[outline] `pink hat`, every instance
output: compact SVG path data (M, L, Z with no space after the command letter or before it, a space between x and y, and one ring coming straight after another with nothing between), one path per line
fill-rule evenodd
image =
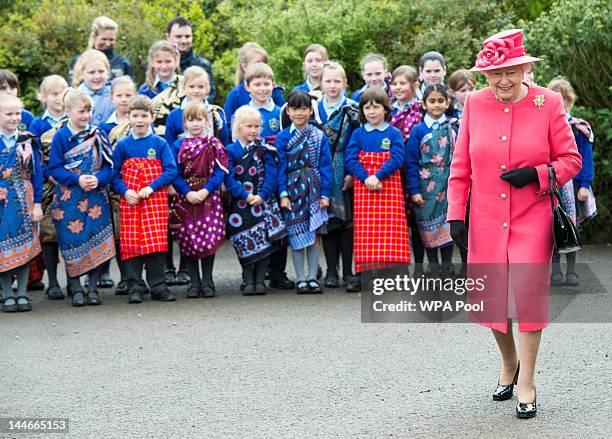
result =
M476 63L474 67L469 70L473 71L486 71L533 62L541 61L541 59L527 55L523 43L523 29L512 29L495 34L484 41L482 50L478 53Z

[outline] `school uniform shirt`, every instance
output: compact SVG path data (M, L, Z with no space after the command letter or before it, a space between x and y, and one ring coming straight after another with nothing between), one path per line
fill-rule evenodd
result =
M225 102L224 107L225 116L228 123L231 126L233 115L238 108L249 103L251 99L250 93L245 89L245 80L240 85L236 86L228 95ZM282 107L285 102L283 94L284 89L276 84L272 94L272 98L278 107Z
M568 121L572 128L578 149L578 151L582 157L582 167L579 173L574 177L573 182L575 188L577 189L590 187L594 176L593 152L592 151L594 139L593 134L589 126L590 135L586 136L581 130L575 128L575 125L572 124L574 117L568 114Z
M119 123L119 119L118 119L116 111L114 111L104 123L100 124L100 129L102 129L108 136L114 127L115 128Z
M111 100L111 88L108 84L96 91L90 89L84 82L79 85L78 90L85 91L90 95L94 103L91 124L94 126L98 126L107 120L115 110L114 106Z
M183 110L189 102L189 98L185 97L182 102L180 108L177 108L171 111L166 121L166 127L164 137L169 145L173 145L176 140L181 137L184 137L183 116ZM228 124L222 110L218 108L218 112L221 118L222 126L219 132L214 134L222 143L224 145L231 143L231 137ZM209 103L206 99L204 102L205 106L209 107Z
M327 96L323 96L323 97L318 103L318 110L320 120L322 124L326 124L330 116L336 111L343 107L347 102L347 98L345 97L332 104L327 100Z
M429 114L426 114L422 123L414 127L408 140L406 146L406 180L408 189L411 195L420 193L419 165L421 153L421 139L443 123L447 121L447 117L444 115L437 119L433 119Z
M181 165L178 161L178 156L184 141L193 136L186 136L176 140L173 144L172 149L173 156L177 166L177 176L173 179L172 184L178 193L184 196L186 196L188 192L192 191L189 185L182 175L183 169ZM206 189L210 194L214 191L219 189L224 180L225 174L222 168L216 165L212 175L206 183L201 189Z
M34 199L34 203L38 204L42 203L43 189L43 174L39 154L33 153L33 171L30 179L33 186ZM11 148L15 146L19 137L19 130L15 130L15 132L8 137L4 133L0 133L0 152L6 148ZM33 140L32 148L34 149L38 148Z
M60 184L66 186L73 186L79 184L79 175L64 168L65 161L64 154L79 144L81 140L74 138L79 132L72 129L68 123L57 131L53 138L50 149L50 154L48 166L48 174L54 178ZM99 187L107 186L111 182L112 176L112 167L106 160L102 160L102 165L98 172L93 174L98 180ZM92 128L89 126L83 131L87 131ZM107 137L105 133L101 132L102 136Z
M288 195L287 180L287 155L286 146L291 139L298 131L293 122L289 127L280 132L277 136L275 142L275 146L279 153L278 180L278 191L281 197ZM321 177L321 197L329 199L331 192L333 169L330 144L327 136L323 134L320 147L319 169Z
M161 80L158 74L154 79L153 88L157 91L153 91L146 82L141 85L136 93L144 95L152 99L160 93L172 85L176 79L176 75L173 76L169 81L165 82L161 81Z
M32 134L33 133L39 140L41 135L53 128L53 127L67 116L64 114L56 118L50 115L47 109L42 115L34 119L30 125L29 130Z
M33 114L29 111L27 109L23 109L21 113L21 123L18 128L21 131L28 131L30 128L31 123L33 122L35 118Z
M381 181L400 169L404 162L405 155L404 148L404 144L401 132L396 128L385 122L380 127L373 127L368 123L356 129L351 136L350 140L345 150L345 168L349 174L364 182L369 176L363 165L359 161L359 152L390 152L390 157L375 175Z
M281 111L280 107L275 104L274 100L270 97L268 104L263 107L257 104L252 99L249 103L249 106L258 110L262 117L262 126L261 137L267 137L278 134L280 131L280 125Z
M233 162L239 159L243 156L245 147L240 140L225 147L229 157L229 172L225 177L224 181L226 188L234 198L241 199L246 199L248 194L240 182L235 179L235 167ZM264 170L265 174L264 179L263 188L258 194L265 200L271 197L276 191L278 172L276 161L271 153L264 154Z
M148 158L157 159L162 162L162 174L148 185L155 191L171 184L176 177L177 173L177 166L173 155L166 141L153 133L150 127L148 134L142 137L138 137L132 132L117 143L113 152L113 156L114 170L112 178L113 187L118 194L124 197L127 187L121 177L122 166L123 162L131 158Z
M295 87L290 91L292 92L297 91L299 90L307 92L305 93L310 93L311 91L320 90L320 87L316 87L312 84L308 78L307 78L305 82Z

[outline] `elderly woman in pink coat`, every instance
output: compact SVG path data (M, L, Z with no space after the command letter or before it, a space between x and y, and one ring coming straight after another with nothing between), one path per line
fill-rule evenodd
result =
M451 226L451 235L459 247L468 247L468 263L472 266L488 266L493 275L488 279L493 284L488 290L497 296L495 311L503 317L478 322L491 328L502 357L502 365L497 388L492 396L494 400L512 399L514 386L518 384L516 415L521 419L535 416L537 409L534 376L542 329L547 326L547 311L550 265L553 249L551 202L548 194L550 189L549 166L554 168L559 187L573 178L581 168L581 158L565 114L561 96L544 88L522 82L523 72L527 64L541 60L527 55L522 44L522 30L510 30L495 35L486 40L472 70L486 74L489 87L469 94L465 101L463 117L452 162L448 187L448 220ZM517 355L512 328L512 319L518 320L520 355ZM469 240L464 220L469 196L470 201Z

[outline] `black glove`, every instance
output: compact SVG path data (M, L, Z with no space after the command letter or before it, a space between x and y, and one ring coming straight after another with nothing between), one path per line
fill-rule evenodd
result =
M528 168L519 168L510 170L500 175L500 179L507 181L515 187L519 188L523 187L529 183L538 181L538 175L537 171L533 166Z
M460 220L449 220L450 228L450 233L453 240L458 247L466 252L467 250L468 232L465 226L465 222Z

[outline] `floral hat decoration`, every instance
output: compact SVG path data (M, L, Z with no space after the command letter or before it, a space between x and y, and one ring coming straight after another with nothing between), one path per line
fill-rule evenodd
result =
M470 71L484 71L498 69L533 62L541 61L541 59L527 55L523 42L523 29L513 29L498 33L490 37L483 42L483 49L478 53L475 65Z

